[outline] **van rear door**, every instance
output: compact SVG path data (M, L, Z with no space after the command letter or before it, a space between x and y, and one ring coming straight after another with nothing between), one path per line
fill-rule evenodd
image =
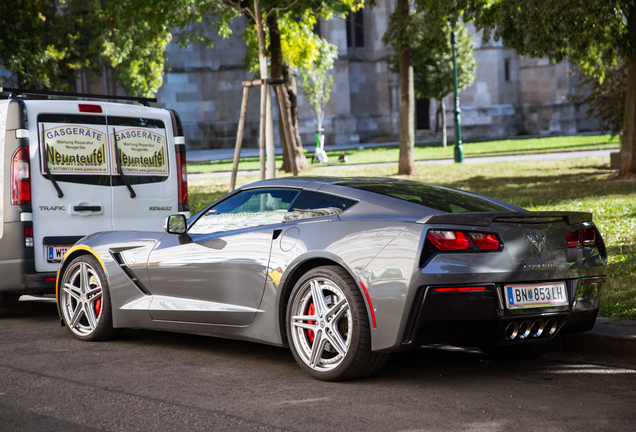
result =
M113 230L135 230L162 231L165 217L178 212L178 190L177 171L175 165L175 150L171 118L168 111L160 109L127 106L118 108L116 115L109 111L108 118L108 133L111 151L113 192L112 197Z
M31 170L32 209L35 262L36 272L56 271L60 261L66 250L81 237L94 232L112 230L112 195L111 178L112 164L108 150L107 125L104 104L58 101L27 101Z

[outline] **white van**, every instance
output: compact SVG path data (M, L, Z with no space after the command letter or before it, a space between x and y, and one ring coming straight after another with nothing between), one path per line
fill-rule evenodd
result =
M56 270L66 250L82 237L95 232L115 230L162 230L165 217L178 211L189 216L187 189L185 141L179 117L174 110L147 107L150 99L0 88L0 142L0 300L14 299L21 294L54 292ZM104 99L131 100L146 105L104 102ZM64 96L67 100L51 100L50 96Z

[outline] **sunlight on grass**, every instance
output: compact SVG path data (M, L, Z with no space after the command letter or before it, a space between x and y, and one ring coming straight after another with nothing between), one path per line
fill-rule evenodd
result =
M481 156L494 156L498 155L523 154L615 148L619 146L618 137L613 138L609 135L581 135L540 138L512 139L464 143L464 154L466 158ZM368 147L361 149L352 149L344 151L327 151L331 165L338 165L338 159L341 154L346 153L349 164L398 162L398 148L396 144L378 147ZM448 147L443 148L439 142L415 144L414 155L415 160L430 160L453 159L453 145L449 143ZM222 160L205 162L188 162L188 171L192 173L213 172L220 171L231 171L232 165L232 160ZM257 157L241 158L239 169L244 170L258 170L260 165ZM282 163L282 156L276 156L276 166L280 167ZM313 154L307 153L308 160Z

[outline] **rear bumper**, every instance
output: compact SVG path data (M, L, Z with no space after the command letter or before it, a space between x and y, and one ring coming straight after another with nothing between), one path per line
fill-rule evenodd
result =
M35 264L33 259L16 259L14 260L6 260L0 261L0 275L2 275L0 282L0 293L29 294L46 294L55 292L55 282L56 272L51 272L39 273L35 272Z
M432 343L446 343L459 346L478 346L486 344L503 346L550 340L558 334L568 334L591 330L594 325L599 309L598 299L602 289L602 278L594 278L594 284L581 285L581 279L566 280L566 287L569 292L569 306L536 308L517 310L508 310L503 304L503 284L480 284L486 288L481 291L455 292L434 292L435 285L420 287L406 327L402 342L402 349L409 349ZM524 332L518 332L511 338L511 332L516 328L530 328L543 329L536 335L532 332L524 336Z

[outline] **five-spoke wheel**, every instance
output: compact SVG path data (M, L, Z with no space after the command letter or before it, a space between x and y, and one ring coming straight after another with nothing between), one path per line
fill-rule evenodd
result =
M110 307L110 300L104 273L98 261L90 255L82 255L73 260L65 270L60 288L59 301L61 313L65 324L71 333L80 340L103 340L114 336L116 332L112 326L112 319Z
M319 379L334 381L362 377L375 372L386 362L387 354L372 353L371 348L369 323L364 301L352 277L342 268L335 266L317 267L305 274L296 284L289 299L287 311L287 328L288 340L296 361L313 376Z

